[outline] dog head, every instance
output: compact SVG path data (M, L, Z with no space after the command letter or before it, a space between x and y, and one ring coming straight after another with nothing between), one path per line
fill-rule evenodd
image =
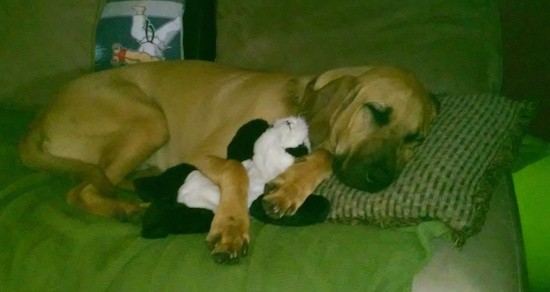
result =
M328 150L334 155L333 170L339 179L350 187L371 192L381 191L392 183L413 155L416 147L422 143L437 112L437 104L413 74L399 69L386 67L376 67L359 70L355 68L351 71L341 70L324 74L313 80L306 86L300 107L310 126L310 138L314 148L322 147ZM349 72L354 75L345 75Z

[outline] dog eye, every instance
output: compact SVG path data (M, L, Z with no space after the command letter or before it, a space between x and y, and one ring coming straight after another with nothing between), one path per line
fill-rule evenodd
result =
M413 132L415 133L407 134L404 138L404 143L407 144L421 144L425 139L424 135L423 135L419 132Z
M382 126L386 125L389 123L392 110L392 108L384 106L378 103L373 102L371 103L365 103L364 106L369 109L372 115L373 119L373 120L377 125Z

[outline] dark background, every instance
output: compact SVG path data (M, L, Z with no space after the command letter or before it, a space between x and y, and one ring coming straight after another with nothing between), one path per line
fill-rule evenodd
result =
M550 0L500 0L500 11L502 27L503 52L504 56L503 95L511 97L515 99L534 98L539 101L540 111L530 131L536 135L550 142L550 9Z

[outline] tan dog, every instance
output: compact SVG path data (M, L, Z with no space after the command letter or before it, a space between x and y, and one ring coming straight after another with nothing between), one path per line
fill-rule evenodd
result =
M249 220L246 199L248 180L245 169L236 161L223 159L226 147L239 127L252 119L261 118L271 122L279 118L296 114L304 115L310 125L310 135L314 150L309 156L295 164L269 184L264 206L271 216L276 217L293 214L318 185L334 171L341 180L352 187L374 192L386 187L394 180L426 133L437 109L423 87L412 74L394 68L348 68L329 71L317 77L302 77L246 71L198 61L182 61L140 64L88 75L68 84L49 108L38 118L18 147L24 164L37 169L73 173L83 176L83 183L71 190L67 195L68 202L95 214L126 219L142 209L142 205L117 199L112 195L113 187L120 184L132 171L153 168L160 170L184 162L194 165L221 188L221 199L207 238L216 261L232 263L247 252Z

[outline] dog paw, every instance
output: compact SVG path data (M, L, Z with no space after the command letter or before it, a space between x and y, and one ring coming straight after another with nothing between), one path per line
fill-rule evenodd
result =
M284 216L293 216L307 198L307 194L305 195L301 194L301 188L295 184L279 184L271 182L266 185L264 192L265 195L262 201L262 205L267 215L272 218L277 219L281 218Z
M215 262L221 264L235 264L239 262L241 258L245 256L248 252L249 241L248 226L249 225L248 216L242 218L232 215L227 216L215 216L206 239L208 246L210 247L212 256Z

